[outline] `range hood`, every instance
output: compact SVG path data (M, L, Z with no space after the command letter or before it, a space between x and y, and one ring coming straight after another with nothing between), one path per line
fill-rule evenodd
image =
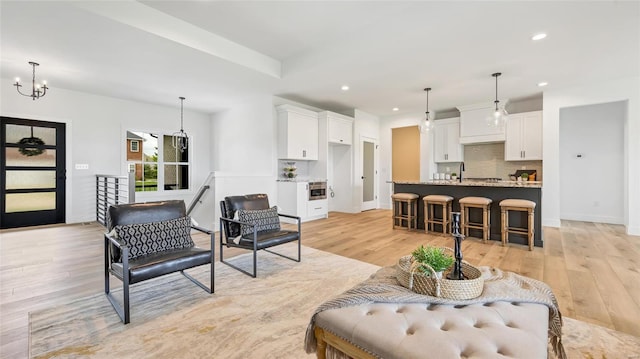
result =
M475 144L505 142L505 128L498 128L487 125L487 118L495 107L494 102L484 103L457 107L460 112L460 144ZM500 108L505 107L502 104Z

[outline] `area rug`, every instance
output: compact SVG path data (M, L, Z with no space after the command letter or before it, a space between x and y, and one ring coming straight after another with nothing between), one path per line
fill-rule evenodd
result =
M378 266L304 247L300 264L266 252L258 254L258 278L253 279L221 263L216 263L216 293L209 295L180 274L173 274L134 285L131 291L131 324L123 325L103 294L99 293L64 305L30 313L30 358L300 358L314 358L303 351L304 333L312 312L318 305L367 278L377 270ZM566 319L564 342L570 359L591 359L638 358L639 338L575 320ZM234 264L246 267L251 265L251 257L246 254L231 259ZM207 266L190 271L196 278L207 281ZM295 254L296 246L283 246L282 251L290 255Z

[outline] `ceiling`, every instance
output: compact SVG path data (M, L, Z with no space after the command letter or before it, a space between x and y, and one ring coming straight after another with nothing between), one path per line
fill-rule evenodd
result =
M543 89L536 84L546 80L548 90L640 75L640 3L635 1L499 2L465 1L454 2L376 1L224 1L0 1L0 77L11 79L19 75L23 82L30 79L31 71L27 61L40 62L36 79L47 79L50 86L49 98L54 99L56 88L60 88L170 106L179 106L178 96L186 97L185 108L208 113L216 112L267 94L338 112L348 112L355 108L379 116L425 112L425 87L432 87L429 97L431 111L446 111L458 106L494 101L495 83L490 74L500 71L499 96L501 101L539 96ZM547 39L535 42L530 37L539 32L548 33ZM351 86L349 92L339 89L344 84Z

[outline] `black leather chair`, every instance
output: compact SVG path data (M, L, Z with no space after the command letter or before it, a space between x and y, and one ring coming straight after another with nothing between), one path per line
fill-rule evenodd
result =
M197 285L210 294L214 292L214 232L207 229L192 225L189 220L184 218L186 214L184 200L166 201L115 205L109 208L107 214L107 232L104 236L105 294L125 325L130 322L129 297L129 286L142 281L178 271ZM129 239L136 236L135 229L130 225L138 225L145 226L147 230L155 231L166 228L164 236L170 230L168 226L162 227L157 224L175 223L175 221L182 221L181 231L186 244L179 248L158 251L158 243L156 239L164 235L151 236L139 236L138 238L154 238L143 241ZM183 270L210 263L210 282L208 287L188 274ZM210 235L211 249L204 249L195 246L191 240L190 233L191 228ZM116 301L110 292L110 275L114 276L123 282L123 306ZM130 232L126 234L127 239L117 237L118 229L122 232L123 228L129 228ZM126 242L139 244L135 249ZM135 252L136 256L131 256L131 251ZM151 246L157 250L150 250Z
M241 209L248 210L262 210L270 208L267 194L249 194L251 195L233 196L227 196L220 204L222 217L220 219L220 261L242 272L255 278L257 273L257 251L263 250L297 262L301 261L301 224L300 217L278 213L278 217L284 217L295 219L297 223L297 231L285 230L280 229L259 231L253 223L242 222L234 219L236 212ZM253 251L253 271L249 272L230 263L224 261L223 250L223 246L230 247L240 248ZM297 259L278 253L268 250L267 248L294 241L298 241L298 254ZM241 227L243 225L252 227L252 234L241 235Z

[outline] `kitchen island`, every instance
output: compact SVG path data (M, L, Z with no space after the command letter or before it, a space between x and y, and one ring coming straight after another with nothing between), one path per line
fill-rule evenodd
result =
M501 215L499 203L505 199L524 199L536 202L534 226L534 246L543 247L543 241L541 219L541 195L542 183L537 181L527 182L505 181L486 181L464 180L460 182L453 180L432 180L423 182L405 182L399 181L393 182L393 193L413 193L419 195L418 208L418 228L424 229L424 204L422 200L424 196L433 194L450 196L454 198L452 209L455 213L460 210L459 199L469 196L484 197L492 199L490 215L491 224L490 229L490 240L501 241ZM510 227L526 227L527 219L526 212L520 212L510 211L509 221ZM525 235L509 233L509 242L527 245L527 239ZM471 210L470 215L470 222L481 222L481 210ZM469 229L469 235L478 238L482 238L481 230Z

